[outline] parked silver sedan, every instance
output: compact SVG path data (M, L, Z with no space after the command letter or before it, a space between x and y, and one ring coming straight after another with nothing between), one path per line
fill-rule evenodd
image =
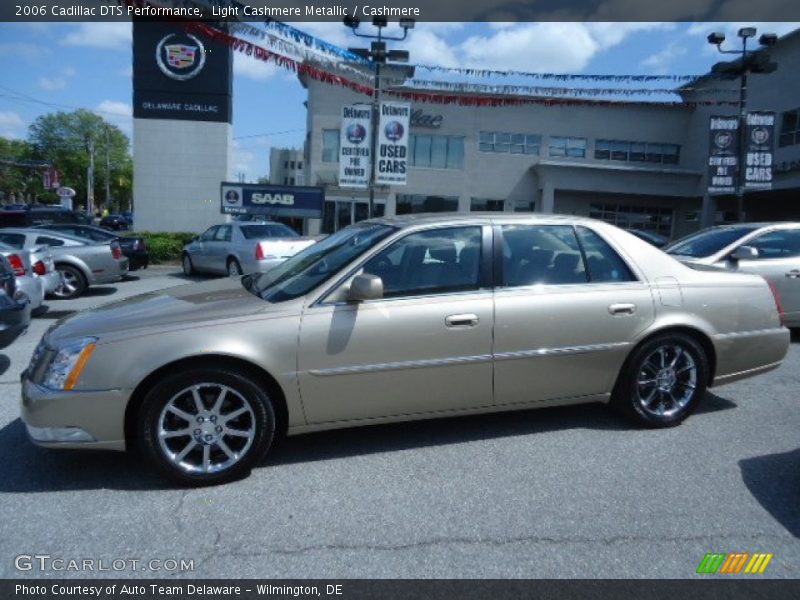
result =
M29 249L44 245L50 247L56 271L60 274L59 286L52 292L55 297L61 299L75 298L83 293L88 286L117 282L128 273L128 259L124 257L118 242L97 242L56 232L37 229L13 228L2 228L0 232L0 242L18 249L24 248Z
M733 272L755 273L762 276L775 286L782 301L787 326L793 328L800 327L800 222L780 222L776 223L744 223L708 228L677 241L665 248L669 254L691 266L712 266Z
M182 265L185 274L190 275L195 272L201 272L237 276L245 273L266 272L306 247L315 243L315 239L302 237L284 224L277 222L233 222L213 226L185 246L182 256Z
M280 435L379 423L590 402L608 402L641 426L662 427L677 425L699 405L708 386L718 386L777 368L787 353L790 332L782 326L776 296L761 276L692 270L647 243L608 224L587 219L494 213L457 216L415 216L370 220L348 227L309 247L267 273L180 286L72 315L46 332L22 377L22 417L34 442L56 448L142 449L151 462L180 484L195 485L223 482L246 474Z

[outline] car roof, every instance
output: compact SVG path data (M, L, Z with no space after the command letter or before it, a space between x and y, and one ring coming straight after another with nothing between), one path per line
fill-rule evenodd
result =
M567 225L576 224L606 224L602 221L575 215L569 215L530 213L480 212L473 212L469 213L420 213L388 217L373 218L359 223L375 223L384 224L400 228L406 228L415 227L420 225L476 223L532 223L563 224Z
M44 230L43 228L32 228L4 228L0 229L0 232L7 233L13 233L29 235L32 234L43 235L46 233L50 233L52 238L62 238L86 244L86 243L92 241L85 238L65 234L61 232Z

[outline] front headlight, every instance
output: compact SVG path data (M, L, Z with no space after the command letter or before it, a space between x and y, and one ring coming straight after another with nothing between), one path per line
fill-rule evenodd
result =
M86 337L73 340L58 347L54 356L48 366L42 384L47 388L59 390L71 390L77 381L85 364L94 350L97 339L96 337Z

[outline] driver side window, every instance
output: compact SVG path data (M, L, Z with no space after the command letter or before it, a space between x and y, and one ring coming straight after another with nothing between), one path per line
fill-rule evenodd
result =
M209 241L213 239L216 232L219 226L212 226L203 233L200 237L200 241Z
M362 271L381 277L384 284L384 298L437 294L479 289L479 278L482 234L479 226L431 230L411 234L394 243L367 262Z
M745 244L745 245L753 247L758 251L758 255L757 259L773 259L788 258L800 256L800 229L792 229L790 230L779 230L768 232Z

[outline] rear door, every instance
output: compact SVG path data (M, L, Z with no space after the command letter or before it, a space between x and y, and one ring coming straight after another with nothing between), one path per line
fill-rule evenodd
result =
M500 227L497 235L502 235L502 260L498 261L500 284L495 293L494 374L496 404L509 404L533 402L570 402L609 391L635 336L652 322L654 315L652 296L649 288L601 236L589 228L558 224L516 224Z
M792 326L800 326L800 228L786 229L782 228L769 231L747 241L745 245L753 247L758 251L758 257L750 260L729 261L727 268L761 275L776 285L784 307L786 322Z

